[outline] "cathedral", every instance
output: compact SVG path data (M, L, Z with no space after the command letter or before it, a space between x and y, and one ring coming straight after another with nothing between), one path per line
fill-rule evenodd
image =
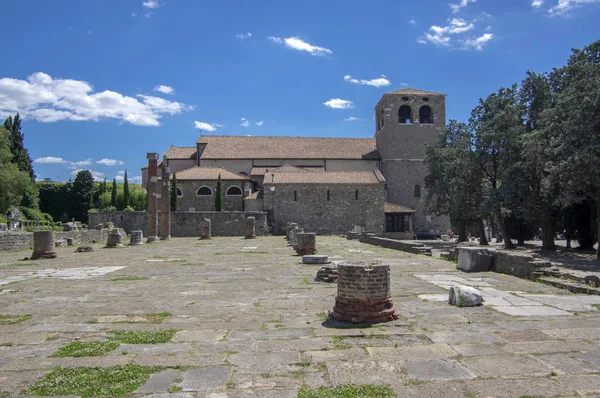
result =
M384 94L375 107L375 133L372 139L265 136L200 136L194 147L169 147L159 162L159 180L161 167L167 167L176 180L179 212L206 212L215 210L215 194L219 177L221 181L222 211L265 211L273 233L280 233L288 222L296 222L307 231L323 234L345 233L351 230L371 232L381 236L404 239L420 236L424 237L447 232L450 228L448 217L430 215L425 206L425 190L424 181L427 171L424 161L426 144L434 141L445 128L445 94L407 88ZM146 166L142 171L144 187L148 179L148 170Z

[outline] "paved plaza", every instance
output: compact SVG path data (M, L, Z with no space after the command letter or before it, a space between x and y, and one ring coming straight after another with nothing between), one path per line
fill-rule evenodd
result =
M466 274L456 270L453 262L371 246L337 237L317 237L317 254L326 254L332 261L353 260L390 264L392 300L400 315L399 320L370 327L355 327L327 320L326 313L333 307L337 284L313 281L319 266L299 264L299 258L281 236L252 239L217 237L207 241L184 237L152 244L111 249L95 244L93 253L75 253L73 247L57 247L58 258L49 260L21 261L32 252L3 252L0 261L0 315L32 315L19 323L0 322L0 396L18 396L58 366L70 367L126 365L163 366L129 396L176 397L297 397L299 389L346 384L389 385L399 397L443 397L600 396L600 296L577 295L542 284L496 273ZM154 344L123 344L101 356L52 357L60 348L71 342L106 341L117 330L149 331L176 329L170 342ZM485 300L483 306L463 308L447 305L448 288L456 284L479 288Z

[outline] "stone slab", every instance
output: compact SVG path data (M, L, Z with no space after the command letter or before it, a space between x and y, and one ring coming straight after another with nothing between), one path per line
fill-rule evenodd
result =
M518 342L539 341L543 341L556 340L556 337L548 334L541 330L535 329L524 329L517 331L504 331L496 333L498 337L507 342Z
M600 328L576 328L572 329L551 329L544 331L549 335L559 339L574 340L600 340Z
M21 345L36 344L40 344L52 337L56 335L56 333L46 332L22 332L18 333L0 333L0 345Z
M580 375L585 374L600 373L600 366L594 364L587 360L580 352L576 353L566 353L539 355L537 359L541 360L556 368L559 372L571 375ZM596 352L595 355L600 362L600 352Z
M517 354L541 354L567 352L577 352L594 350L598 348L590 343L582 341L544 341L542 342L521 342L509 343L503 346L505 352Z
M134 393L143 394L166 393L169 387L173 384L175 380L181 377L182 373L179 371L171 369L152 374L145 383L138 388Z
M508 380L500 378L470 381L468 386L471 396L482 397L508 398L523 397L537 397L541 396L550 397L566 397L575 396L574 391L546 377L522 378L516 377Z
M231 377L232 371L231 367L219 366L211 366L197 369L191 369L184 374L181 384L183 392L194 392L205 391L215 389L223 389Z
M228 356L228 362L234 365L243 365L241 366L256 364L292 364L301 362L301 357L299 352L283 351L279 352L255 353L241 353Z
M597 375L592 375L588 376L559 376L554 378L561 386L577 391L581 395L587 396L589 395L596 396L600 395L600 377Z
M498 338L491 333L487 332L450 332L446 333L442 332L436 333L427 333L426 336L433 342L437 344L443 344L445 343L454 345L463 344L468 344L485 343L489 344L500 341Z
M473 372L454 360L448 359L439 359L437 360L417 360L400 362L399 366L406 369L407 374L410 379L429 381L471 380L477 377Z
M462 360L463 364L480 377L526 376L547 376L553 369L551 366L530 356L489 356L485 357L469 358Z
M312 336L313 334L312 330L308 329L282 329L278 330L234 330L228 335L228 339L233 340L239 339L240 340L254 339L258 340L275 339L281 339L300 338Z
M496 355L503 355L504 351L496 345L490 344L465 344L457 345L451 344L451 347L460 355L467 357L487 356Z
M223 339L228 332L224 330L183 330L185 331L180 331L175 334L171 341L174 342L216 342Z
M403 347L369 347L367 349L373 360L406 360L426 358L431 359L437 359L453 357L459 355L447 344L432 344L430 345L413 346Z
M192 345L185 343L162 343L158 344L121 344L117 349L113 351L116 354L120 354L124 353L133 354L156 355L167 355L184 354L192 350Z
M397 382L405 377L395 362L381 361L331 361L327 363L327 370L334 385L347 384L367 384L382 385L389 384L392 380Z

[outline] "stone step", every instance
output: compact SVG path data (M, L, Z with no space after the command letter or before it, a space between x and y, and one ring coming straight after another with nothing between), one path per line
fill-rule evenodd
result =
M600 296L600 288L593 287L590 285L560 278L553 277L549 276L542 276L537 279L537 281L548 285L567 290L573 293L593 295L597 295Z

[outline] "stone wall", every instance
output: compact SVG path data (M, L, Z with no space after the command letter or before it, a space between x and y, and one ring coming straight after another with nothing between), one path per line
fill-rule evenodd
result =
M205 218L211 219L212 223L212 236L244 236L244 224L247 217L252 216L256 218L256 235L264 235L268 232L268 228L266 224L266 212L188 212L179 211L175 212L171 212L171 237L199 237L201 221ZM116 226L121 227L128 233L132 230L139 230L146 231L146 212L100 212L100 213L89 213L89 225L95 225L107 222L111 222Z
M384 203L384 184L376 184L275 184L275 194L270 189L273 185L265 184L264 193L264 210L273 210L275 223L275 234L284 233L285 225L289 222L296 222L306 232L315 232L319 234L344 234L351 230L356 225L364 226L367 232L382 234L385 220L383 207ZM327 191L331 192L327 201ZM294 191L296 191L296 200L294 200ZM358 200L356 196L356 190L358 190Z
M384 232L383 237L386 238L398 240L409 240L413 239L413 232Z
M17 250L27 250L33 248L33 233L29 232L22 232L6 231L4 232L0 232L0 251ZM90 242L101 242L106 241L109 232L106 228L102 230L91 230L65 231L55 232L55 240L62 239L69 237L73 238L75 244Z
M360 237L361 242L370 244L386 248L403 251L416 254L422 254L426 255L431 256L431 248L419 242L405 241L375 236L371 234L367 234L363 233Z
M547 265L545 261L538 260L527 253L518 253L502 251L493 251L492 271L508 274L524 278L528 278L532 276L532 273L540 267Z
M181 189L183 195L178 198L178 211L187 211L192 207L196 212L215 211L215 203L216 181L183 180L181 181L177 180L177 187ZM231 187L237 187L243 192L245 180L234 181L222 180L222 209L225 211L243 211L243 196L239 195L231 196L227 195L227 190ZM197 196L198 189L204 186L209 187L213 194L210 196Z

